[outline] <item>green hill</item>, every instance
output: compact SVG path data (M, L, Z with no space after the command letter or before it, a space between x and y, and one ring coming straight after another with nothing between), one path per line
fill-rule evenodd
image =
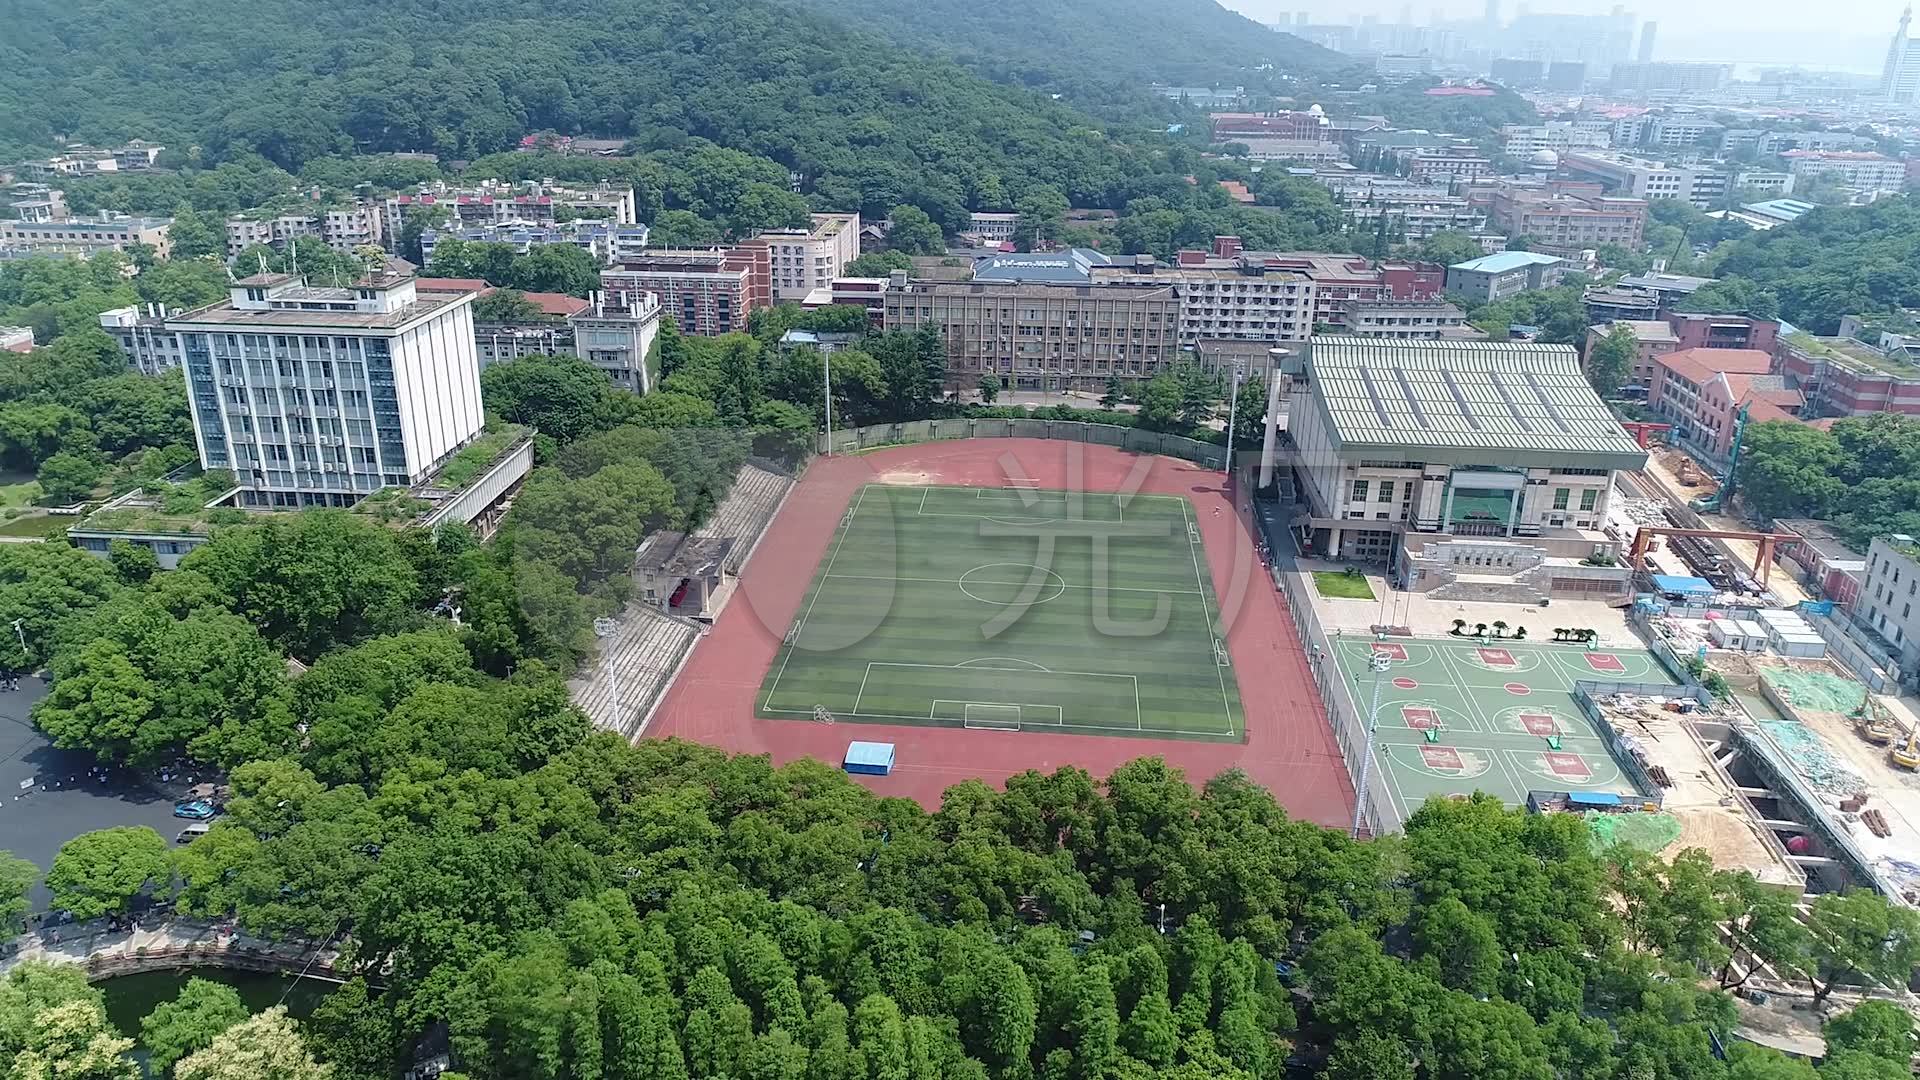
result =
M794 0L797 4L875 31L895 42L947 57L997 81L1060 93L1086 108L1100 110L1123 95L1140 94L1150 82L1195 86L1243 86L1256 91L1284 90L1292 79L1317 79L1355 66L1351 59L1259 24L1208 0L1048 0L1042 4L1017 0Z
M44 150L57 132L93 142L143 136L217 160L255 150L288 169L323 156L363 151L424 150L467 159L512 146L526 132L542 130L637 137L642 147L669 145L693 135L771 158L801 174L804 186L839 203L893 204L926 191L966 203L1004 205L1033 186L1053 186L1080 204L1101 205L1103 193L1146 169L1137 154L1084 115L1036 93L991 84L948 63L909 53L864 32L763 0L494 0L482 5L449 5L430 0L341 0L329 4L242 0L12 0L0 39L0 151Z

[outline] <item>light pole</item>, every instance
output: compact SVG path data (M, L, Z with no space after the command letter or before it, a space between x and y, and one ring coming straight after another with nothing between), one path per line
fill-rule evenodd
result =
M616 657L604 652L600 660L605 667L611 685L616 725L622 724L622 696ZM593 630L596 636L604 644L618 634L619 624L616 619L608 617L599 617L593 621ZM623 727L621 733L626 734Z
M24 662L30 662L31 660L23 629L23 619L15 617L12 621L12 626L15 630L22 652Z
M1239 387L1245 373L1245 360L1235 359L1229 395L1230 405L1229 420L1226 430L1226 440L1225 471L1230 481L1232 476L1232 454L1235 425L1237 418L1237 400Z
M1383 677L1389 666L1388 657L1375 652L1370 658L1370 666L1374 676L1372 699L1360 774L1356 786L1356 806L1350 836L1357 840L1365 817L1374 747L1374 741L1377 730Z
M825 422L825 447L823 451L823 456L831 456L831 391L830 368L830 351L822 351L823 365L823 402Z

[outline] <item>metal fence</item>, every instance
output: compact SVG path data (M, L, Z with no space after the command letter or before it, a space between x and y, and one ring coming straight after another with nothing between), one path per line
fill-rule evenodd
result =
M1036 438L1106 445L1137 452L1170 456L1217 469L1225 467L1225 447L1179 436L1130 427L1074 421L1008 418L962 418L914 421L833 430L830 443L824 435L815 438L816 449L821 452L846 453L881 446L973 438Z
M1255 508L1254 523L1272 557L1270 568L1275 585L1281 589L1309 661L1309 666L1326 707L1327 717L1358 798L1363 786L1367 789L1360 819L1361 835L1373 836L1400 831L1405 819L1393 804L1385 784L1377 774L1363 785L1362 771L1378 771L1378 764L1369 769L1366 756L1371 752L1370 726L1333 652L1333 643L1316 616L1313 601L1315 590L1310 574L1299 567L1292 535L1283 522L1276 522ZM1276 514L1285 514L1286 507L1268 502ZM1242 473L1240 490L1248 490Z

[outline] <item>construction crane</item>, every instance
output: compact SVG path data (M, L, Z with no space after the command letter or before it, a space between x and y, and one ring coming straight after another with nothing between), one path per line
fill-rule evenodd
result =
M1735 483L1735 478L1742 448L1744 433L1749 417L1749 404L1742 404L1735 416L1735 425L1728 466L1716 492L1691 501L1690 505L1696 512L1710 513L1717 512L1727 505L1731 497Z

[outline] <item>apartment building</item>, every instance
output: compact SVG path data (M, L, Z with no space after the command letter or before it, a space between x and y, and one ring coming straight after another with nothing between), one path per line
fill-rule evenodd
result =
M1797 186L1803 189L1806 183L1816 177L1832 177L1844 186L1865 191L1898 191L1904 188L1906 181L1906 164L1875 152L1812 150L1790 150L1781 155L1786 161Z
M230 258L251 246L264 245L281 248L303 236L317 237L334 251L349 252L361 246L380 246L384 243L386 218L381 204L368 201L333 206L281 209L261 208L230 216L225 221L227 253Z
M766 245L749 243L727 248L691 249L649 249L601 273L601 285L611 309L632 310L645 303L638 298L649 293L656 297L663 315L671 317L683 333L711 336L746 330L748 316L753 310L772 306L772 276L769 251Z
M1399 340L1432 340L1459 330L1465 324L1465 313L1459 308L1443 300L1407 301L1388 299L1346 301L1344 308L1345 332L1356 337Z
M598 220L577 220L569 222L547 225L519 222L423 230L420 237L423 259L430 262L438 245L448 240L509 245L518 254L525 254L536 247L547 245L572 245L580 248L601 265L610 265L644 254L650 233L647 225L618 225Z
M800 302L814 289L828 286L843 273L846 265L859 257L860 216L856 213L812 214L809 228L768 230L761 232L755 239L766 244L769 250L774 302Z
M8 188L9 204L13 219L27 222L40 223L66 220L69 216L69 209L62 190L44 184L22 182L13 184Z
M609 308L599 293L592 300L554 293L525 293L526 299L540 308L540 318L511 322L475 321L476 352L481 367L536 355L577 356L598 368L619 387L638 393L651 392L652 384L645 360L658 333L660 305L651 293L640 293L630 298L630 307ZM480 289L479 296L493 290Z
M1268 162L1295 162L1305 164L1331 163L1346 161L1346 151L1337 143L1315 139L1303 140L1254 136L1235 136L1228 141L1246 146L1249 160Z
M1612 145L1612 121L1595 119L1591 120L1552 121L1536 125L1506 125L1501 128L1503 153L1509 157L1526 158L1544 150L1559 154L1575 149L1603 149Z
M1445 150L1431 150L1414 154L1408 162L1408 177L1417 182L1459 183L1475 181L1497 175L1497 170L1490 160L1476 153Z
M1631 249L1642 243L1649 206L1643 198L1607 195L1590 184L1551 182L1542 188L1502 183L1473 189L1467 196L1471 203L1485 206L1490 228L1509 237L1527 236L1542 253L1576 258L1581 251L1610 243Z
M1684 200L1704 209L1713 206L1729 190L1730 174L1705 166L1674 166L1654 159L1587 151L1566 154L1561 161L1561 170L1571 178L1599 183L1608 194L1628 196L1645 200L1672 198Z
M1340 208L1353 222L1356 229L1363 231L1376 230L1383 215L1388 219L1390 232L1402 236L1409 242L1420 242L1442 231L1478 232L1487 225L1486 213L1463 197L1440 196L1423 201L1345 201Z
M1780 325L1777 321L1756 319L1746 316L1668 312L1664 318L1677 339L1679 348L1748 349L1772 353L1775 349Z
M386 236L399 237L409 209L443 207L451 213L451 223L460 226L497 225L516 223L548 225L583 217L620 225L637 224L635 196L631 187L605 182L589 187L570 187L549 182L517 183L499 180L486 180L471 186L454 186L441 182L412 193L386 198L384 206Z
M97 220L72 219L36 221L0 220L0 253L19 255L65 255L88 257L103 251L124 251L133 245L142 244L152 249L158 258L167 258L171 251L171 218L150 218L108 214Z
M67 176L83 176L105 173L145 171L154 168L160 155L166 147L141 140L133 140L123 146L110 149L70 146L65 153L49 158L21 162L17 169L21 179L44 182Z
M986 212L972 212L969 218L968 234L987 244L996 244L1014 241L1018 224L1018 215L1014 213Z
M307 286L289 274L260 274L234 282L227 300L167 318L164 327L180 336L198 452L203 468L231 470L238 484L237 504L250 507L351 506L375 490L418 483L481 431L484 422L471 309L474 293L418 291L411 276L380 273L343 288Z
M1885 412L1920 415L1920 368L1904 349L1882 350L1848 337L1817 337L1801 332L1778 337L1774 350L1782 373L1791 376L1807 398L1810 412L1821 417L1843 417Z
M1529 290L1558 286L1568 264L1564 258L1537 252L1501 252L1449 266L1446 276L1446 292L1459 293L1475 303L1492 303Z
M912 281L903 270L893 274L884 300L883 325L886 330L911 330L930 323L940 327L947 354L946 383L950 389L976 386L983 375L996 375L1007 389L1101 390L1112 376L1132 380L1150 379L1180 358L1181 297L1175 286L1155 283L1113 283L1090 285Z
M1716 143L1724 130L1722 126L1709 121L1692 117L1660 116L1654 119L1647 129L1646 140L1647 145L1664 149L1682 149Z
M1740 411L1746 408L1750 422L1795 419L1805 400L1785 376L1773 373L1773 357L1757 350L1687 349L1661 354L1654 359L1654 376L1648 388L1647 408L1672 425L1671 442L1692 448L1712 462L1728 461Z

